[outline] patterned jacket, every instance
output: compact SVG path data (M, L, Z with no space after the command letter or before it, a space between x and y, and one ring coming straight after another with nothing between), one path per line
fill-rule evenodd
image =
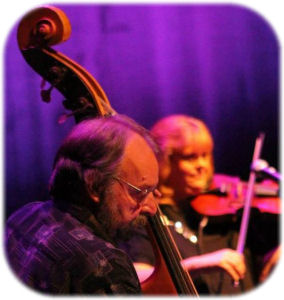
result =
M11 268L20 280L33 289L50 294L136 294L141 292L139 282L134 268L127 254L123 251L115 247L113 242L106 234L91 212L86 209L73 205L59 208L51 201L46 202L36 202L28 204L17 211L8 219L6 229L6 248L7 258Z

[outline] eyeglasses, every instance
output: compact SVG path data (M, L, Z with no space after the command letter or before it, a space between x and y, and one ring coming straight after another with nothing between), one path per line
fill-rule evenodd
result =
M155 195L153 196L160 197L161 195L162 194L158 191L156 187L143 189L143 190L137 187L121 178L116 176L113 176L113 178L117 180L121 183L125 184L133 190L129 191L130 195L137 200L138 203L141 203L148 195L148 194L152 193Z

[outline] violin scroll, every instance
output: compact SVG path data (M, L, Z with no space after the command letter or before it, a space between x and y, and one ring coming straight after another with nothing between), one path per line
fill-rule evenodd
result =
M63 11L57 8L49 6L46 6L33 10L24 17L21 21L18 28L18 35L17 35L19 47L22 50L28 49L34 47L41 47L52 46L60 43L66 41L70 37L71 31L71 26L69 20Z
M69 21L64 12L57 8L49 6L45 6L34 10L27 14L22 20L19 25L17 34L19 47L26 61L43 79L41 94L42 100L48 104L51 100L51 91L55 88L64 95L63 104L66 110L71 110L71 113L65 114L65 118L60 119L61 124L67 117L72 115L77 123L86 118L115 114L104 91L94 77L90 74L81 66L66 56L49 47L67 40L71 33L71 26ZM44 89L46 80L50 83L50 87Z

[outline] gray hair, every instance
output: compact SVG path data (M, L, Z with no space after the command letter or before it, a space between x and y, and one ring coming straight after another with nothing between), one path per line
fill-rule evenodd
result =
M144 138L155 154L157 154L157 147L147 130L128 117L117 114L113 116L97 118L86 120L76 125L64 141L59 149L55 159L53 171L50 180L50 193L55 202L74 203L83 206L89 206L90 202L90 193L95 193L100 197L104 198L107 188L111 183L118 170L124 151L127 141L135 132Z

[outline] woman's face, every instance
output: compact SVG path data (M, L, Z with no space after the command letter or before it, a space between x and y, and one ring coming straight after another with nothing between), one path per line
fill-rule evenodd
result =
M201 139L187 139L182 149L170 157L171 171L167 184L174 190L174 197L177 199L183 199L189 196L200 194L208 189L212 179L214 171L213 154L213 144L210 137L203 136Z

